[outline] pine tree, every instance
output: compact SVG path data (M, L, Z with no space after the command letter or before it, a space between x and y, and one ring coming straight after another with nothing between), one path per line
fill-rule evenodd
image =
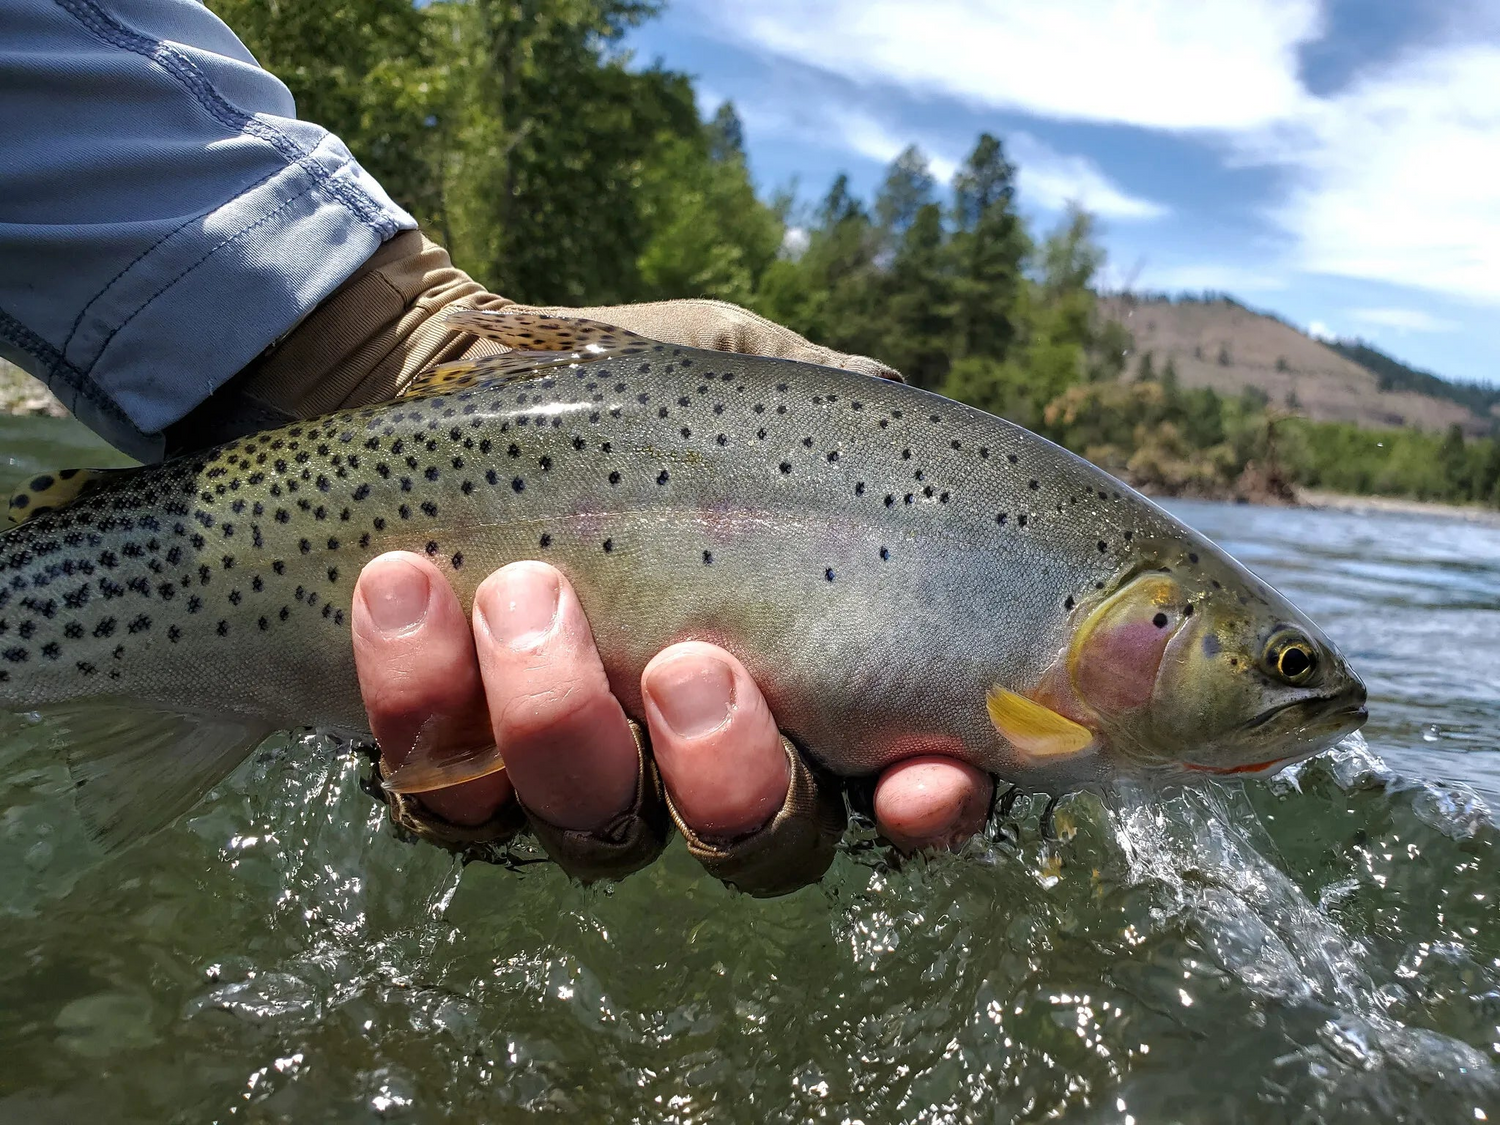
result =
M1017 337L1020 291L1024 282L1023 265L1030 246L1025 227L1015 208L1015 166L1007 160L999 139L983 133L954 180L952 257L955 263L954 298L957 355L1005 359Z
M875 212L878 227L888 248L894 249L923 208L933 202L935 182L930 172L927 159L916 145L908 145L888 167L885 179L876 197Z
M1447 495L1451 498L1461 500L1468 498L1472 484L1472 477L1469 466L1468 453L1461 425L1454 423L1447 430L1439 450L1438 459L1442 474L1446 482Z

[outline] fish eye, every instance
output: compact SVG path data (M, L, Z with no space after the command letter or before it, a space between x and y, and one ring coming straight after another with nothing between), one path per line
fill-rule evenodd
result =
M1265 662L1271 672L1285 682L1295 686L1308 682L1317 666L1317 655L1310 642L1299 633L1286 633L1274 638L1268 646Z

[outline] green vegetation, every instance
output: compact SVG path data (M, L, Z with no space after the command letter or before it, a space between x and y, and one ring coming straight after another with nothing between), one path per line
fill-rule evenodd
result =
M1254 390L1234 398L1181 386L1172 356L1145 357L1125 380L1131 337L1101 314L1093 285L1103 260L1090 215L1075 210L1050 232L1031 232L1017 210L1015 169L998 138L983 134L945 191L915 146L898 155L873 201L860 200L840 176L815 208L800 208L788 194L767 200L756 192L744 159L742 126L731 105L701 122L689 77L654 66L640 68L619 47L624 32L656 13L650 0L336 0L267 5L256 0L209 0L261 61L291 87L302 115L334 130L463 267L509 297L540 304L590 304L704 295L744 304L832 347L882 357L911 381L1017 420L1149 489L1205 494L1285 495L1290 484L1500 504L1500 442L1409 431L1382 432L1308 421L1272 407ZM1456 399L1459 389L1437 381L1414 388ZM1377 370L1383 380L1434 377ZM1216 360L1232 362L1227 343Z

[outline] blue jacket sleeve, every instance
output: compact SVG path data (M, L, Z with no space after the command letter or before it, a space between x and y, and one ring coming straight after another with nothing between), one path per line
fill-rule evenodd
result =
M79 418L118 447L145 460L160 455L162 429L181 418L315 307L393 234L416 224L357 163L339 138L298 119L288 89L260 67L226 26L196 0L0 0L0 354L43 380Z

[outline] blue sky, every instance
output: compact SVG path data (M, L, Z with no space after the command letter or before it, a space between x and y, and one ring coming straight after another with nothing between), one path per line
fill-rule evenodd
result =
M1451 378L1500 381L1500 5L1406 0L877 0L670 0L664 15L632 33L627 43L642 63L656 60L694 75L705 113L731 98L744 119L752 171L765 190L795 183L801 199L816 200L840 170L868 198L893 155L914 141L927 153L940 180L946 180L982 130L1001 136L1020 171L1021 206L1043 228L1073 199L1099 214L1110 259L1104 282L1112 288L1223 290L1320 334L1363 337L1399 358Z

